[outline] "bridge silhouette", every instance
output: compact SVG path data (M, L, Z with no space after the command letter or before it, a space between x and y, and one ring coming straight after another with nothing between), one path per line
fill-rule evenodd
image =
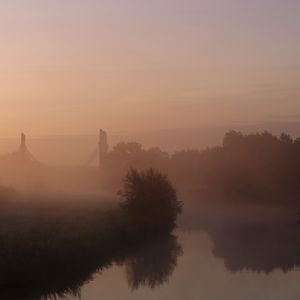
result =
M104 130L100 129L99 132L99 138L97 146L95 148L90 155L86 161L85 160L84 166L88 166L98 160L98 167L100 168L102 165L104 160L107 155L109 148L108 143L108 139L107 134ZM26 143L26 135L23 133L21 133L21 140L19 149L20 150L14 153L12 153L20 159L20 160L25 161L38 162L38 161L35 157L29 150Z

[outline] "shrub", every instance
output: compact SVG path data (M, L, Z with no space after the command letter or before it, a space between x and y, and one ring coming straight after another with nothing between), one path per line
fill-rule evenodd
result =
M123 189L120 193L123 199L122 206L123 210L144 230L146 226L148 229L162 231L171 231L176 225L176 221L177 215L181 212L182 204L177 198L176 192L166 175L152 169L145 171L138 171L132 168L127 174L124 180L124 184Z

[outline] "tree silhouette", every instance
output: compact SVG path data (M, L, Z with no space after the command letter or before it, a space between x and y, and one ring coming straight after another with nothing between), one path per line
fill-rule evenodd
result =
M152 168L168 175L177 190L183 193L189 191L199 193L206 191L216 194L225 194L231 196L235 196L239 199L261 202L266 202L270 199L275 202L289 206L297 205L295 198L300 192L299 180L300 176L300 139L295 139L284 132L278 137L266 131L248 134L230 130L224 137L222 145L199 150L186 150L178 151L170 156L158 148L154 148L146 150L139 143L119 143L110 151L102 170L103 180L110 189L119 187L127 171L131 167L137 170ZM286 195L290 196L283 200Z
M134 219L134 221L144 229L146 228L161 232L165 231L170 232L176 225L176 221L177 215L181 212L182 204L177 198L176 192L166 175L152 169L145 171L138 171L132 168L127 174L124 180L124 185L123 189L120 193L123 199L122 207L126 213Z

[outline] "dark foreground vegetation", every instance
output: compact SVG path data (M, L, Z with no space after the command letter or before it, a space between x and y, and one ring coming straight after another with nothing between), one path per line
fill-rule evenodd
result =
M130 219L132 223L146 231L162 233L163 232L171 232L176 226L176 221L177 215L181 213L182 203L177 199L177 195L175 190L166 176L152 169L145 171L138 172L137 170L131 169L126 176L124 182L124 188L120 192L120 194L124 200L122 204L122 208L126 216Z
M198 191L200 193L206 192L205 197L209 194L215 199L217 194L228 195L227 199L243 199L244 202L253 201L266 203L272 199L272 203L277 203L285 199L282 205L295 205L298 201L297 197L300 193L300 139L294 139L283 133L279 138L267 132L244 135L239 132L231 131L225 135L222 145L202 150L182 150L170 155L157 148L146 150L138 143L121 143L115 146L109 153L104 164L103 175L103 180L109 187L120 180L128 166L133 166L139 169L153 167L168 174L178 189Z
M181 192L186 190L195 192L197 204L213 205L212 216L201 207L195 206L196 217L199 228L207 231L214 241L214 254L223 258L228 269L234 272L247 269L269 273L277 268L287 271L298 265L298 231L294 217L300 193L300 140L292 138L285 134L276 137L267 132L247 135L236 132L228 132L224 138L222 146L200 150L186 150L175 153L171 156L157 148L145 150L138 143L120 143L109 152L100 171L94 170L93 177L98 184L113 190L118 190L125 175L124 185L120 192L121 205L106 207L98 201L84 201L70 202L61 198L56 201L46 200L41 197L22 197L10 190L0 191L0 299L45 299L70 293L78 295L83 284L92 279L93 274L100 272L114 264L126 265L129 286L133 289L146 285L153 288L167 280L176 266L178 256L182 251L176 239L171 233L176 226L177 215L181 212L182 206L170 181L161 172L169 174L170 179ZM254 204L265 209L267 215L274 215L272 208L278 208L281 214L285 209L294 214L283 221L266 221L248 222L241 212ZM221 204L227 209L232 204L242 207L241 211L225 218L218 216L218 212L223 211ZM44 168L39 165L37 175ZM29 168L25 166L23 176ZM125 174L131 166L135 168Z
M0 298L8 300L13 299L50 299L70 293L76 295L80 294L80 287L92 278L94 273L102 271L115 263L126 265L129 285L133 290L142 285L147 285L152 288L166 281L176 267L177 259L182 250L171 230L175 227L176 216L179 211L180 204L177 200L175 192L167 178L159 173L152 170L142 173L132 170L126 178L123 195L124 201L122 208L118 207L108 209L96 202L67 202L61 199L57 201L40 201L36 199L24 198L9 190L2 190L0 197ZM159 201L163 202L160 210L162 219L157 224L155 218L150 218L159 208ZM163 227L163 218L167 225ZM154 204L149 203L152 198Z

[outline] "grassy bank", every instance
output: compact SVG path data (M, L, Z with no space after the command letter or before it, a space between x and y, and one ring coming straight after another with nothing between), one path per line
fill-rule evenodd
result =
M153 269L151 274L141 272L141 268L147 270L143 265L138 266L133 264L139 271L138 275L131 267L129 282L135 289L140 283L152 285L161 283L172 273L181 250L174 236L167 234L160 235L147 230L147 226L140 226L144 222L135 220L127 216L116 206L94 201L61 201L31 199L18 196L12 193L6 193L1 196L0 209L0 299L45 299L70 293L78 294L82 285L91 279L94 273L105 269L116 263L130 265L130 260L136 260L140 256L139 251L148 252L148 263L153 266L152 258L159 254L162 258L158 267ZM146 260L141 260L142 264L148 264Z

